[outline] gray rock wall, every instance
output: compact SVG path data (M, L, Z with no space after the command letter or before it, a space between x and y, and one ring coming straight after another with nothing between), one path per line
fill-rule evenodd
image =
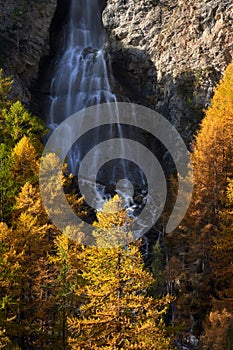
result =
M31 98L30 88L33 83L38 77L39 65L41 58L49 53L49 32L51 24L56 8L57 0L6 0L0 0L0 11L1 15L0 28L0 66L3 68L6 75L11 75L14 80L14 86L12 92L12 97L19 97L24 103L28 104Z
M227 66L231 62L233 55L233 3L228 0L203 0L199 1L187 0L108 0L103 15L103 22L107 32L108 38L106 45L106 50L112 58L114 75L123 83L136 102L150 106L169 118L182 132L186 139L189 139L202 115L202 109L208 105L213 93L213 89Z
M103 13L103 23L107 31L106 51L110 54L114 75L124 88L124 93L136 102L151 107L169 118L182 132L186 139L190 139L191 135L202 115L202 109L208 105L213 93L213 88L219 80L226 67L232 59L233 53L233 4L228 0L203 0L199 1L187 0L107 0L105 9ZM49 38L53 19L58 2L60 7L64 7L67 3L60 0L0 0L0 11L1 15L0 28L0 65L4 68L6 75L12 75L14 82L13 95L19 97L24 103L29 104L31 97L31 87L37 80L41 58L49 54L50 46ZM52 41L56 41L59 35L58 25L55 20L53 27ZM62 19L62 15L64 11L60 11L57 21Z

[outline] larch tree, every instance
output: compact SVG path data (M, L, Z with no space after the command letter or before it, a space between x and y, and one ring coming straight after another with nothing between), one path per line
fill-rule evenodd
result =
M46 134L46 129L41 120L31 115L19 101L15 102L9 100L9 95L13 81L9 78L4 78L2 70L0 70L0 180L1 184L0 189L0 205L1 221L10 221L10 215L15 201L14 199L23 184L27 181L31 181L32 172L39 172L35 168L35 164L38 159L38 153L40 153L42 149L42 145L40 141L41 137ZM28 177L25 175L31 175Z
M11 165L10 152L7 147L4 143L0 143L0 185L1 183L0 190L0 221L6 221L12 209L12 205L14 201L15 191L15 182L13 178L12 179L11 169Z
M34 116L29 112L26 109L21 102L18 101L10 105L9 109L2 109L3 130L2 135L3 142L12 147L24 136L27 136L38 150L41 150L40 138L45 135L46 129L42 121L38 118Z
M2 256L4 276L1 273L1 283L5 286L4 291L4 297L9 300L11 304L6 304L2 311L5 315L5 319L13 319L13 328L9 322L9 327L6 331L10 338L16 340L19 346L34 346L37 339L36 334L40 332L40 320L38 317L42 301L38 298L38 294L35 289L35 281L38 274L42 267L42 262L46 257L51 248L49 240L49 229L50 229L44 209L40 199L38 190L34 188L27 182L23 187L16 200L13 216L12 228L8 229L8 233L4 240L4 251ZM2 234L6 231L6 227L2 226ZM43 286L37 286L38 289Z
M213 235L211 267L214 282L213 289L213 293L212 310L208 316L204 325L204 333L202 337L203 349L222 350L220 349L233 350L233 281L232 277L233 273L233 180L231 179L225 192L226 196L223 203L226 206L220 210L218 214L218 226Z
M216 225L217 214L225 195L225 190L227 186L228 178L232 176L233 166L233 102L233 62L227 69L223 78L215 90L211 105L206 112L205 117L201 123L200 130L197 134L194 144L194 151L192 155L192 161L194 169L195 201L195 207L197 211L195 216L199 218L201 227L209 224Z
M201 123L192 145L193 150L191 158L193 164L194 182L193 198L187 215L177 230L167 237L169 254L169 267L175 260L177 284L174 284L174 292L177 296L176 301L176 317L186 319L187 331L201 332L201 324L213 303L213 298L220 298L220 284L223 291L228 284L227 279L229 278L232 267L231 259L232 253L229 246L220 252L220 243L224 235L231 243L232 230L226 208L227 189L229 181L233 176L233 68L233 62L227 69L222 79L215 89L213 98L209 107L205 112L205 116ZM218 269L214 265L217 261L221 262ZM226 254L225 258L221 258L221 254ZM218 247L218 253L216 249L216 243Z
M229 280L232 271L232 234L233 236L230 208L231 204L229 200L230 193L229 180L233 178L233 62L227 68L224 76L215 90L211 105L207 110L194 144L194 151L192 157L194 169L194 182L195 187L194 191L193 220L193 228L196 232L196 236L195 241L199 251L202 255L202 263L201 270L203 281L203 292L207 285L206 292L215 297L220 297L221 291L225 290L222 294L230 295L233 299L231 282ZM231 292L227 291L227 285L231 288ZM201 294L201 286L199 283L199 288ZM215 265L218 261L218 267Z
M233 281L232 277L233 273L233 180L231 180L226 190L226 197L224 201L226 207L219 211L219 222L218 227L215 232L213 238L213 258L211 262L211 266L214 278L215 284L215 291L216 295L220 300L220 304L225 304L224 306L233 313ZM229 302L232 306L230 308Z
M138 242L125 245L119 245L120 231L123 239L131 234L119 230L121 226L127 229L126 221L130 221L124 209L119 210L122 205L121 198L117 196L104 205L103 211L97 214L98 221L94 224L97 228L94 234L97 240L97 247L86 247L84 259L85 264L82 275L85 282L84 287L75 291L82 300L78 317L69 318L69 326L70 336L69 343L72 349L139 349L143 350L162 349L170 349L170 340L166 333L163 317L170 303L170 297L155 299L148 295L148 290L153 282L153 276L145 269ZM113 207L117 207L117 212L113 213Z
M10 249L10 237L12 234L12 230L8 228L6 224L0 221L0 287L0 349L4 349L6 346L11 344L10 336L15 336L15 321L17 314L15 307L15 302L14 297L10 291L15 285L15 279L16 279L19 267L17 263L14 258L15 256L15 250L12 251L12 255L11 259L9 255ZM12 260L14 261L12 264Z
M204 324L204 333L201 338L202 346L202 350L233 350L233 317L231 312L227 311L224 307L221 311L219 310L211 311L209 316Z
M3 75L3 71L4 70L0 69L0 112L0 121L2 121L1 118L1 114L3 109L7 108L11 103L9 100L8 96L10 92L13 82L11 78L9 77L4 77ZM0 129L1 131L1 127L0 125Z
M39 161L38 158L39 156L29 138L24 136L20 140L14 147L11 154L11 174L13 178L17 178L18 185L23 186L26 182L35 183L35 181L38 181Z
M38 182L39 155L31 142L25 135L11 150L5 143L0 144L0 178L1 182L0 195L0 203L1 221L5 221L10 220L10 215L14 205L15 201L15 197L20 190L23 185L28 181L32 183Z
M82 278L83 263L82 259L83 255L83 246L77 242L69 239L69 232L64 232L57 236L54 242L55 250L55 254L51 254L49 257L49 261L52 265L55 272L55 278L53 285L54 304L58 306L53 310L56 311L53 317L55 321L54 326L54 344L60 349L68 349L68 318L73 316L79 314L79 307L81 303L80 299L75 291L83 286L83 276Z

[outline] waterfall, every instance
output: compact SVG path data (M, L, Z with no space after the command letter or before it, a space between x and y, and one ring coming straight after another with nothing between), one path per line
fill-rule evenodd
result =
M117 99L111 88L109 76L111 76L111 69L103 49L105 40L105 33L102 24L102 17L99 0L71 0L69 16L67 22L63 27L62 44L55 65L54 74L51 81L49 103L49 110L47 124L50 130L55 130L60 123L73 114L90 106L113 102L117 104ZM69 170L76 176L83 157L87 152L100 142L116 137L122 141L120 147L124 155L124 141L123 128L119 123L111 124L111 114L109 126L105 128L100 128L90 133L88 140L77 141L68 153L68 160ZM122 179L126 179L138 183L139 177L145 186L145 183L142 172L138 168L135 172L135 166L128 161L121 159L117 159L114 163L110 163L102 171L98 173L98 179L103 183L107 185L115 185ZM90 165L89 173L96 174L96 166L98 155L96 152L94 161ZM126 131L129 138L134 139L134 130L129 128ZM86 122L79 119L79 123ZM59 144L58 147L62 144L58 139ZM138 153L135 149L133 153ZM66 139L61 141L65 143ZM98 119L98 111L96 117Z
M101 209L104 202L108 196L118 193L122 196L124 207L129 209L129 214L137 218L137 228L134 233L137 240L143 232L155 222L155 218L162 209L165 190L161 174L161 168L157 161L150 161L146 146L148 142L144 133L137 130L137 114L133 104L128 103L129 107L129 118L127 123L121 116L125 116L125 112L119 112L118 100L112 89L110 81L114 83L111 72L111 65L104 52L105 34L102 24L102 17L100 0L71 0L68 19L63 26L60 49L58 51L50 86L49 103L49 111L47 119L47 125L51 131L56 131L62 123L66 137L60 136L53 139L52 151L61 150L67 157L68 168L71 173L78 178L79 190L89 205L97 210ZM73 129L81 130L87 123L86 114L82 112L78 113L77 124L75 119L75 127L63 122L72 116L77 116L76 112L90 110L94 105L94 111L88 120L92 120L91 127L77 138L72 137L77 134ZM151 179L150 183L157 188L161 189L162 206L158 195L155 201L153 195L148 193L147 177ZM105 124L100 124L103 102L106 107L108 120ZM155 172L160 182L154 185ZM106 150L98 146L103 144L107 144ZM145 216L138 217L144 210ZM75 140L70 144L70 140ZM141 146L140 141L145 146Z
M50 93L50 106L48 116L47 125L52 131L65 119L74 113L91 105L97 105L104 102L116 102L116 96L112 93L109 81L108 68L104 55L103 49L104 41L104 32L101 19L101 12L98 0L72 0L71 3L68 23L63 26L62 48L56 63L54 75L51 82ZM80 145L73 148L69 155L69 164L72 172L76 173L82 151Z
M51 101L49 119L48 123L51 128L55 128L59 123L72 114L86 107L103 102L109 102L116 101L116 97L112 92L109 82L107 65L103 54L104 33L101 21L101 12L98 4L98 0L71 0L70 12L68 22L63 29L63 46L56 65L54 77L52 78L50 93Z

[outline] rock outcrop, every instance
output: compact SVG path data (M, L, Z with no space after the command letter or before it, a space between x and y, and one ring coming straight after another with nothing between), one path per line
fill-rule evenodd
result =
M42 57L49 53L49 35L51 23L57 6L57 0L42 0L38 1L32 0L0 0L0 10L1 14L0 31L0 37L1 41L0 50L0 64L3 68L6 75L11 75L14 81L14 86L12 90L13 97L19 97L24 103L28 104L31 98L30 88L34 81L38 78L39 64Z
M123 94L128 95L133 101L151 107L169 118L182 132L184 137L189 140L202 115L202 109L207 106L212 96L214 87L219 80L223 72L232 59L233 53L233 4L228 0L202 0L194 2L190 0L107 0L103 15L103 23L107 31L106 50L110 55L112 61L113 73L124 89ZM6 75L11 75L14 80L13 95L19 97L24 103L29 104L31 100L32 87L38 79L40 63L42 68L39 75L43 77L43 64L47 65L42 59L50 54L48 60L54 60L56 44L60 34L59 27L64 19L69 3L61 0L40 1L30 0L0 0L1 21L0 26L0 64L4 69Z
M136 102L150 106L170 119L182 132L183 136L188 140L196 126L202 113L202 109L208 105L212 96L214 87L219 80L227 65L231 62L233 55L233 4L228 0L202 0L198 1L186 0L108 0L103 15L103 22L108 35L106 49L110 54L113 66L113 73L127 89Z

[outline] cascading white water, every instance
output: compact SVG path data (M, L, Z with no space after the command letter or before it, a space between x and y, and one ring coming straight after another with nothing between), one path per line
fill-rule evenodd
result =
M75 113L88 107L95 106L96 116L95 114L96 125L101 125L97 122L101 119L101 103L109 104L109 124L94 128L75 142L72 147L66 147L69 143L69 139L73 139L73 128L66 124L66 137L56 138L53 145L54 151L61 149L70 149L67 155L67 162L70 170L74 176L78 176L79 188L85 199L93 208L100 209L109 193L118 192L124 200L125 206L132 209L132 213L136 211L140 212L147 200L147 183L142 169L138 166L140 157L140 148L135 141L133 148L127 149L125 139L137 140L137 134L134 129L134 107L130 113L130 126L123 125L119 122L118 105L116 96L111 89L110 80L111 69L109 61L105 59L105 54L103 49L105 41L105 33L102 25L101 0L71 0L69 16L67 22L63 27L62 45L58 53L50 88L49 109L47 124L51 131L55 130L61 123ZM118 140L116 147L114 142L108 144L108 154L115 155L115 148L120 156L115 156L99 168L99 161L103 153L103 148L95 146L113 139ZM93 156L86 166L85 176L80 178L80 171L86 155L94 149ZM76 120L81 129L86 122L85 114ZM141 197L139 204L134 202L135 188ZM151 210L153 214L157 212L157 207L153 206ZM140 237L140 232L135 233ZM142 223L142 227L146 226Z
M51 84L51 104L49 116L49 127L54 128L62 121L73 113L88 106L104 102L116 101L116 97L112 92L109 82L107 66L102 48L104 43L104 33L101 22L101 15L99 7L98 0L72 0L71 5L69 19L63 30L63 45L62 52L57 63L54 77Z
M64 120L77 111L84 109L92 105L98 105L105 102L117 102L117 99L111 88L109 80L109 65L106 61L103 49L105 37L101 17L100 0L71 0L70 11L68 21L63 28L63 38L62 48L57 60L55 68L55 72L51 82L50 93L50 106L47 125L53 131ZM89 137L87 142L84 140L74 145L68 155L68 162L71 172L76 175L83 156L86 152L101 141L115 137L123 140L121 124L113 126L109 125L108 129L98 130ZM103 176L102 182L116 184L116 182L122 178L127 179L132 165L122 160L108 169ZM95 160L97 163L98 153L92 163L92 173L96 175ZM116 171L115 170L121 168L118 178L115 178ZM124 143L122 140L122 153L124 153ZM59 147L63 144L58 139ZM132 135L132 130L127 132ZM111 115L109 121L111 124Z
M56 64L54 76L51 83L50 94L50 109L48 115L48 127L53 130L65 119L74 113L91 105L97 105L104 102L112 102L116 101L116 96L112 93L109 81L107 64L103 53L104 35L101 19L101 13L98 0L72 0L68 22L63 29L63 41L62 50ZM78 147L74 147L69 156L69 164L73 173L77 171L82 145Z

